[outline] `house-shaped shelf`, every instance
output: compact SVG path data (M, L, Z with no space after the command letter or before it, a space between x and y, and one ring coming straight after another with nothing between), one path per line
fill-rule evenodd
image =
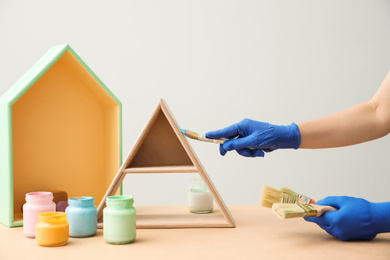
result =
M182 134L176 122L165 101L162 98L158 103L151 116L134 145L125 159L98 208L98 218L101 223L103 212L105 205L105 198L115 194L127 174L172 173L198 173L207 187L211 194L217 207L212 213L206 214L195 214L183 209L183 207L145 206L137 207L137 228L179 228L202 227L235 227L234 221L229 211L205 170L196 156L187 140Z
M75 52L68 44L53 47L24 74L0 99L0 222L10 227L22 225L22 206L25 202L25 194L32 191L51 190L61 190L67 192L69 197L86 195L95 197L95 205L99 204L121 164L121 103Z

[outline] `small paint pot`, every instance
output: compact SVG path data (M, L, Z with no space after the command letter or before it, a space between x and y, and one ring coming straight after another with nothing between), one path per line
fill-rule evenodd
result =
M38 214L45 212L56 212L56 205L53 201L53 194L50 192L46 192L42 191L40 192L33 192L27 193L25 198L27 202L23 206L23 231L25 236L33 238L35 237L35 228L38 221Z
M58 201L56 204L56 211L62 212L66 212L65 211L68 206L68 202L64 201Z
M134 241L136 237L136 211L133 205L133 197L129 196L111 196L106 198L106 203L107 207L103 211L103 235L104 239L107 243L114 244L123 244L130 243Z
M67 220L69 224L69 237L89 237L95 235L97 231L97 210L94 204L94 198L92 197L82 196L84 197L79 197L69 198L68 202L69 206L65 210L67 216Z
M69 225L66 219L66 213L62 212L47 212L38 214L38 222L36 225L36 234L35 238L38 244L42 246L58 246L65 245L69 238Z
M203 182L199 177L195 177L197 178L191 178L191 182L188 189L188 207L190 212L195 213L208 213L212 212L214 204L212 195L211 194L208 190L206 186Z

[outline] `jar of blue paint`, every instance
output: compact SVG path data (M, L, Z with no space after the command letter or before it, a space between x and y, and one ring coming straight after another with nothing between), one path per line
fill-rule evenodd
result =
M69 206L66 208L65 212L67 217L66 218L69 224L69 237L89 237L95 235L97 231L97 210L94 204L94 197L82 196L84 197L77 197L69 198L68 202Z

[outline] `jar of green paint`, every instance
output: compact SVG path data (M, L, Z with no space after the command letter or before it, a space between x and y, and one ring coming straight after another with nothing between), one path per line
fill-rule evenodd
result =
M103 211L103 235L104 239L107 243L114 244L125 244L130 243L134 241L136 237L136 211L133 205L134 199L130 196L109 196L106 200L106 207Z

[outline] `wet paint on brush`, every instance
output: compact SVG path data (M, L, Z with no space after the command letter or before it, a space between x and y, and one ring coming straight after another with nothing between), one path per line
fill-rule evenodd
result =
M212 139L208 138L203 134L199 134L195 132L183 129L180 129L181 133L185 136L192 139L202 141L209 142L213 143L222 144L229 139L222 139L224 138L218 139Z

